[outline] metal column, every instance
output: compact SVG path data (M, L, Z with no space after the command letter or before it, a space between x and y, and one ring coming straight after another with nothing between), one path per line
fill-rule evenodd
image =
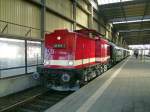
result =
M45 4L45 0L41 0L41 5L42 3L41 8L41 38L43 39L45 36L45 15L46 9Z
M76 9L77 5L76 0L72 0L73 6L73 19L74 21L73 26L73 30L76 30Z

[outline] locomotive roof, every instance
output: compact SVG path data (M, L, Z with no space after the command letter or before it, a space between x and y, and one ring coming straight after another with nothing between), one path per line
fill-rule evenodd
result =
M95 30L91 29L82 29L78 30L75 30L75 32L87 34L85 35L89 35L90 33L95 36L104 36L104 35L100 33Z
M91 38L88 34L88 33L85 33L85 32L87 32L87 30L86 31L85 30L84 31L82 30L82 31L81 30L80 31L79 30L78 31L77 30L76 31L71 31L67 29L59 29L54 31L55 31L49 34L46 34L47 35L55 34L56 32L57 34L67 34L67 33L74 33L74 34L82 35L82 37L84 37L84 38L89 38L89 39L98 39L98 38ZM92 31L92 30L91 30ZM84 32L85 31L85 32ZM83 32L84 32L84 33ZM97 37L98 37L98 36Z
M116 49L123 49L123 48L118 46L111 42L108 43Z
M114 43L110 42L109 43L110 45L114 47L116 47L116 45Z
M67 29L57 29L57 30L55 30L55 31L49 34L46 34L46 35L54 34L54 33L58 33L59 34L75 33L79 35L82 35L83 37L85 37L85 38L90 38L90 39L102 39L103 41L108 41L107 39L102 38L104 36L96 31L96 30L93 30L93 29L81 29L81 30L75 30L75 31L71 31ZM94 38L92 36L94 36ZM92 34L92 35L91 34ZM91 35L91 36L90 35ZM88 36L88 37L87 37Z

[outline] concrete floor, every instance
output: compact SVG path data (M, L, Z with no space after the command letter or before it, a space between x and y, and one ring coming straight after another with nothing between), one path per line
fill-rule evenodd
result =
M103 75L97 78L79 90L63 100L46 111L47 112L150 112L150 58L145 58L145 60L136 59L133 57L129 57L129 58L116 65L116 66L111 69L103 74Z

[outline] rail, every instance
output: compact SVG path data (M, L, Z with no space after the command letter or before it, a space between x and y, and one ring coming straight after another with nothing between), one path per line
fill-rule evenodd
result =
M38 93L30 97L20 101L20 102L15 103L11 105L0 110L0 112L6 112L4 111L11 112L25 112L23 111L28 112L44 112L44 111L60 101L64 98L71 94L72 93L74 92L67 92L51 91L53 90L49 91L51 90L47 91L46 90L40 93Z

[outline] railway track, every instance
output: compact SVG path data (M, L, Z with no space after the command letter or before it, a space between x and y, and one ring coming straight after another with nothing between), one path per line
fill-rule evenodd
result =
M49 91L45 90L43 92L39 93L37 93L31 97L21 101L12 105L8 107L3 109L4 110L0 110L0 112L43 112L47 109L54 105L60 101L64 98L71 94L72 93L74 92L68 91L63 92L50 90ZM96 77L95 78L89 81L89 82L95 79Z
M64 98L71 94L72 93L74 92L66 92L52 91L48 91L28 101L25 101L19 104L19 102L17 105L13 106L13 108L3 111L5 112L44 112L44 111L60 101Z

